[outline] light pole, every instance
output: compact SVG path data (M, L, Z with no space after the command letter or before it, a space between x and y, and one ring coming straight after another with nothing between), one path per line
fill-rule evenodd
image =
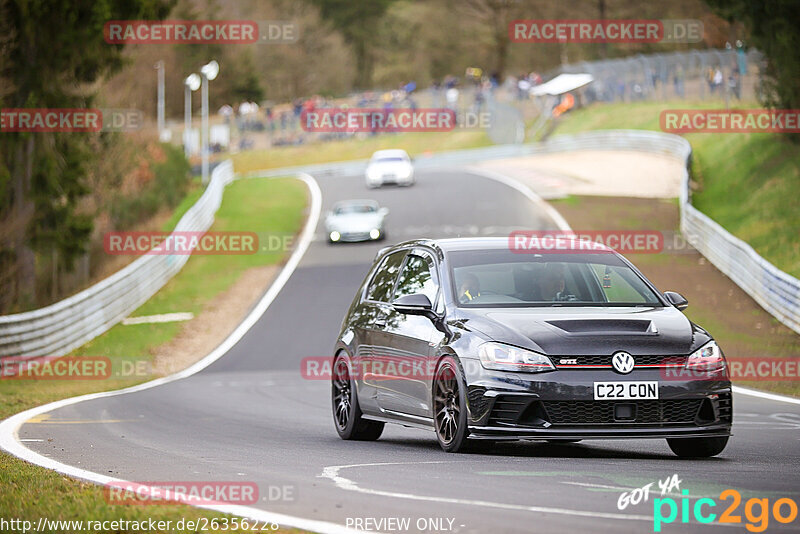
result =
M209 138L208 81L215 79L219 72L219 66L217 62L213 60L199 69L202 76L202 88L201 127L202 145L201 149L202 161L202 183L207 185L209 178Z
M191 126L192 119L191 118L192 113L191 104L191 93L199 88L201 83L200 76L193 73L186 78L184 82L185 88L185 117L184 136L183 136L185 155L188 160L191 154L190 140Z
M162 138L165 127L165 105L164 72L164 64L163 60L159 60L155 65L157 72L157 126L159 138L160 140Z

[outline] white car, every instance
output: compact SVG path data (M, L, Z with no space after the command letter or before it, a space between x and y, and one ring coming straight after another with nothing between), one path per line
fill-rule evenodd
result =
M385 236L384 220L389 211L386 207L379 207L378 203L372 200L348 200L336 203L333 208L326 216L325 223L328 240L332 243L341 242L372 241L382 240Z
M373 155L366 170L365 176L367 188L375 188L390 183L405 186L413 185L415 182L413 165L411 159L405 150L399 149L377 150Z

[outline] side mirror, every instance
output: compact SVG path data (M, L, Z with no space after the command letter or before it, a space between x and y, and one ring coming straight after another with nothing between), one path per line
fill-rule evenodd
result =
M385 207L380 207L382 208L379 208L378 212L380 215L385 217L389 213L389 209Z
M676 292L670 291L665 291L664 295L667 300L679 310L685 310L688 306L688 300L680 294Z
M400 313L410 315L419 315L429 317L433 317L433 307L431 302L425 294L419 293L408 295L406 295L394 300L392 303L394 310Z

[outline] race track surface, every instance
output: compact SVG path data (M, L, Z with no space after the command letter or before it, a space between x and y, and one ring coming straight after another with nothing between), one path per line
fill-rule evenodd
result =
M420 172L415 187L366 190L361 177L318 177L323 196L323 214L338 199L373 198L390 209L386 243L328 245L319 226L315 239L287 284L253 328L224 357L194 376L140 392L87 401L50 412L49 418L21 426L19 438L44 440L25 444L35 451L70 465L132 481L251 481L258 484L263 498L256 507L275 512L345 524L354 518L410 518L409 532L436 525L426 519L444 519L443 532L653 532L653 499L659 497L657 481L677 473L692 499L709 496L719 503L714 511L718 516L729 504L718 499L722 489L738 489L744 498L797 498L800 476L800 406L735 394L734 436L721 457L701 461L677 459L662 440L630 441L592 441L569 445L517 442L486 447L473 454L449 455L440 451L433 433L389 424L378 442L343 442L336 435L330 413L329 382L301 378L300 359L311 356L330 356L342 318L379 247L414 237L454 237L458 235L506 235L511 228L546 229L556 228L541 208L507 185L458 170ZM622 492L654 482L649 502L617 510L617 500ZM743 525L680 525L680 514L675 524L664 526L663 532L744 530ZM292 486L292 500L269 500L269 486ZM785 526L770 518L768 532L798 530L799 520ZM736 512L746 522L743 503Z

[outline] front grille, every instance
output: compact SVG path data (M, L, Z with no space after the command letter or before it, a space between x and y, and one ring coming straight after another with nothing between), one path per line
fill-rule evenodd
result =
M554 425L626 424L667 424L694 423L703 399L687 399L685 400L648 400L612 402L608 401L546 401L542 403L550 422ZM620 421L615 419L615 407L618 404L634 405L634 416L631 420Z
M341 235L340 240L345 241L360 241L370 239L369 232L343 232L339 235Z
M599 365L611 367L612 355L590 355L586 356L556 356L550 357L559 369L567 369L586 365L597 366ZM686 356L645 355L634 355L635 364L635 368L640 366L665 365L685 364ZM560 364L561 359L570 360L575 360L575 364Z

